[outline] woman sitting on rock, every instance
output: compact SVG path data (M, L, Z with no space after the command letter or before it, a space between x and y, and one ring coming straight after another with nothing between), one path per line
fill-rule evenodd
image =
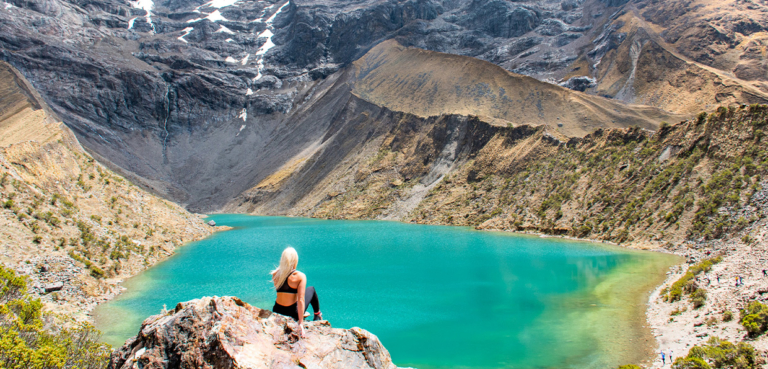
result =
M277 293L276 301L272 312L291 317L299 322L300 335L304 337L304 333L302 325L307 308L311 304L314 311L314 321L322 320L322 315L320 311L319 302L314 287L306 287L307 281L305 274L296 270L298 262L298 254L294 248L288 247L282 252L279 267L271 272L273 283Z

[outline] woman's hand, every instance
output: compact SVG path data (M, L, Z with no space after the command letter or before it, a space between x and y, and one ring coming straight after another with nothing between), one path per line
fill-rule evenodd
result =
M299 335L301 338L305 338L305 332L302 323L298 323L298 327Z

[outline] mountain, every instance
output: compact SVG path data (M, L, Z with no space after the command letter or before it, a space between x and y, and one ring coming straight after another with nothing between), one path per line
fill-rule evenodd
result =
M147 193L101 165L84 151L71 131L65 127L27 80L10 65L0 61L0 236L0 262L29 277L31 292L56 312L64 312L81 319L100 301L119 292L118 281L133 275L166 258L181 244L212 234L213 228L204 224L202 219L167 201Z
M13 0L0 9L0 57L19 69L95 158L138 185L197 212L238 208L245 197L262 196L256 189L273 184L299 168L331 139L342 150L315 165L334 168L342 157L361 163L367 157L349 158L347 149L369 147L367 154L379 152L366 142L381 139L394 122L364 122L358 114L413 114L431 125L429 117L476 116L493 126L547 126L550 134L562 141L590 134L597 129L637 126L654 131L662 121L676 122L719 105L768 102L766 88L760 72L763 28L766 9L759 3L690 1L615 0L559 1L446 0L415 1L369 0L356 2L308 0L265 2L218 0L206 2L98 0L89 2L56 0ZM258 207L269 213L289 213L303 193L283 193L277 208ZM329 169L307 176L307 182L320 183ZM690 22L703 32L687 33L678 22ZM738 23L725 21L738 14ZM553 83L583 92L569 91ZM707 16L720 13L720 20Z

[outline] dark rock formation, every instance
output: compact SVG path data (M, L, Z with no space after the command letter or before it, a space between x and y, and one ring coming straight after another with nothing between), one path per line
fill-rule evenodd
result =
M589 88L595 87L596 83L595 79L589 77L583 76L576 76L578 77L573 77L559 84L562 86L576 91L585 91Z
M376 336L360 328L344 329L333 329L327 321L305 323L306 338L299 337L297 324L293 319L251 306L234 297L206 297L201 299L179 303L173 311L153 316L144 321L139 334L113 353L109 368L114 369L142 368L147 369L173 368L357 368L396 369L388 353Z
M645 18L670 29L662 37L679 45L692 60L716 67L728 62L729 73L743 79L765 81L764 41L756 37L740 56L732 55L736 34L757 34L765 23L744 18L726 29L698 22L701 32L690 33L685 26L685 15L697 11L677 0L668 2L608 0L465 0L362 0L356 1L298 0L239 1L225 5L212 2L164 0L148 6L124 0L12 0L0 12L0 56L22 72L92 154L143 187L200 212L215 210L255 185L313 144L326 142L329 127L344 126L339 115L350 97L349 64L383 42L394 39L404 45L487 60L511 71L552 82L576 76L595 78L597 86L587 91L632 102L658 106L677 112L691 112L672 104L683 89L697 95L692 101L730 102L739 99L761 102L761 92L734 93L729 81L711 78L713 89L697 89L700 83L683 80L698 73L677 67L675 76L664 74L666 66L685 64L674 51L659 50L660 57L654 59L642 46L660 35L628 36L623 19L643 11ZM673 91L657 97L658 87L643 89L639 79L670 79ZM638 63L632 53L634 43L641 45L639 55L665 62L664 67L634 68Z

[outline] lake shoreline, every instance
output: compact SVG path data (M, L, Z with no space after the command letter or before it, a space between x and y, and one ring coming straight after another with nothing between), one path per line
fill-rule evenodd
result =
M679 271L684 269L688 265L684 262L670 267L666 280L653 289L648 291L645 309L645 325L643 330L656 340L645 350L652 353L647 359L640 363L636 363L648 368L661 368L661 361L658 354L659 349L664 349L669 341L681 341L672 348L675 355L685 353L693 344L699 344L704 340L696 336L682 337L674 331L680 329L680 324L674 325L675 329L670 330L671 325L668 321L669 305L659 299L659 292L679 277ZM714 249L724 249L727 253L728 247L715 247L711 245L697 249L692 248L690 244L683 246L682 244L669 248L654 244L618 244L614 242L566 236L545 234L540 232L486 229L470 228L480 231L500 232L544 238L554 238L572 241L593 243L599 245L607 245L632 250L652 251L667 254L676 255L690 260L704 257L709 250L710 254ZM89 321L93 322L93 310L98 306L119 296L125 289L122 285L128 277L114 282L119 290L115 293L111 293L99 297L99 301L88 310ZM695 319L691 317L684 320L684 325L693 327ZM768 348L768 344L764 345L760 344L757 348L764 351ZM726 259L721 265L727 268L732 264ZM724 243L733 244L734 239ZM412 223L400 222L406 224L414 224ZM733 330L739 330L735 326Z
M645 314L646 306L643 305L642 308L637 308L636 312L627 316L632 316L632 320L627 320L624 318L619 318L618 315L616 319L618 319L622 322L621 325L625 327L636 327L639 329L631 329L631 331L636 332L631 334L632 338L635 338L635 343L641 337L647 337L652 341L653 337L650 333L650 331L645 328ZM493 233L499 233L499 236L502 237L501 233L506 233L512 235L525 237L521 239L529 238L530 241L525 242L534 242L534 244L539 241L534 241L530 237L541 238L542 240L549 239L553 240L548 242L556 242L554 245L556 245L558 241L553 241L556 239L561 239L565 241L570 241L589 244L595 245L596 247L601 248L606 245L609 248L605 250L615 249L621 254L624 254L618 250L617 246L621 246L608 242L602 242L593 240L585 239L572 238L562 237L554 237L547 235L543 235L520 232L505 232L490 232ZM474 233L476 230L471 227L446 227L448 229L454 229L463 228L464 230L458 231L461 233L465 232ZM621 274L625 274L626 268L622 267L620 272L617 268L617 275L620 280L625 280L630 281L626 277L622 277ZM652 287L637 287L643 289L642 294L646 296L651 293L651 291L655 285ZM600 352L615 352L619 351L619 347L615 345L601 347L610 347L610 350L603 350ZM609 332L605 335L600 335L594 336L602 341L606 341L599 337L607 337L611 334ZM617 305L614 303L610 303L606 305L606 307L613 306L629 306L625 304L621 304ZM232 294L232 291L223 291L217 295L228 294ZM416 224L400 222L391 222L394 223L399 223L403 225L416 225ZM110 321L105 319L103 314L101 318L102 324ZM142 319L148 316L143 316L149 313L141 313L136 316L141 315ZM626 301L636 301L636 297L631 297L631 299ZM237 224L231 224L239 229L242 228ZM667 266L670 262L665 262L664 269L666 270ZM632 248L621 247L621 249L632 250ZM306 218L311 224L311 220L316 220L311 218ZM636 288L637 293L632 296L636 296L640 291ZM623 355L618 356L612 355L612 357L623 357ZM112 306L128 306L126 305L121 305L120 304ZM121 286L123 286L125 281L121 281ZM636 302L631 302L631 305L636 305ZM636 355L632 356L630 357L635 357L635 360L638 360ZM229 224L223 221L222 220L221 224ZM159 305L156 302L150 305ZM119 294L111 297L121 296ZM156 312L149 312L152 314L156 314ZM597 303L601 306L605 304ZM645 346L645 338L644 340L643 346ZM378 334L375 330L371 331ZM636 308L630 308L628 311ZM654 256L653 260L657 260ZM218 223L219 221L217 218L216 220ZM439 225L437 227L444 227ZM656 275L657 271L653 273ZM605 292L606 290L604 287L603 289ZM210 294L212 292L206 292ZM261 304L255 306L261 306ZM596 317L599 315L593 315ZM625 336L624 334L619 336ZM649 350L653 350L650 347ZM643 351L649 351L644 349ZM652 260L650 259L644 259L647 260ZM114 338L111 340L115 341ZM115 337L113 334L112 337ZM588 248L591 246L587 246ZM162 272L166 274L166 272Z
M655 339L654 352L648 359L640 363L631 363L646 368L671 368L671 362L668 358L662 363L660 352L664 351L668 357L672 351L673 357L685 356L692 346L705 344L710 337L719 337L735 343L747 340L763 358L768 358L768 336L764 335L754 340L749 340L744 329L738 323L739 309L745 307L748 301L753 300L768 291L768 278L761 278L760 264L765 269L765 264L745 262L749 260L768 261L768 220L763 219L751 226L753 232L744 232L756 236L750 244L746 244L739 235L731 235L723 239L697 242L691 241L674 244L631 243L623 244L605 241L558 235L552 235L534 231L501 230L501 231L538 236L544 238L556 238L604 244L630 249L657 252L675 255L685 258L683 263L670 267L665 280L649 293L646 310L646 320L649 330ZM675 303L666 303L660 293L684 275L690 262L699 261L716 255L725 256L709 273L702 273L700 279L716 280L719 274L725 285L730 285L735 275L749 275L751 280L741 288L714 288L715 295L709 297L704 307L699 309L692 309L687 297ZM708 325L705 320L722 313L727 310L731 311L735 317L729 322L723 322L721 316L718 324ZM768 304L768 296L763 296L761 301ZM482 231L499 231L499 230L475 228ZM677 315L676 310L683 312Z

